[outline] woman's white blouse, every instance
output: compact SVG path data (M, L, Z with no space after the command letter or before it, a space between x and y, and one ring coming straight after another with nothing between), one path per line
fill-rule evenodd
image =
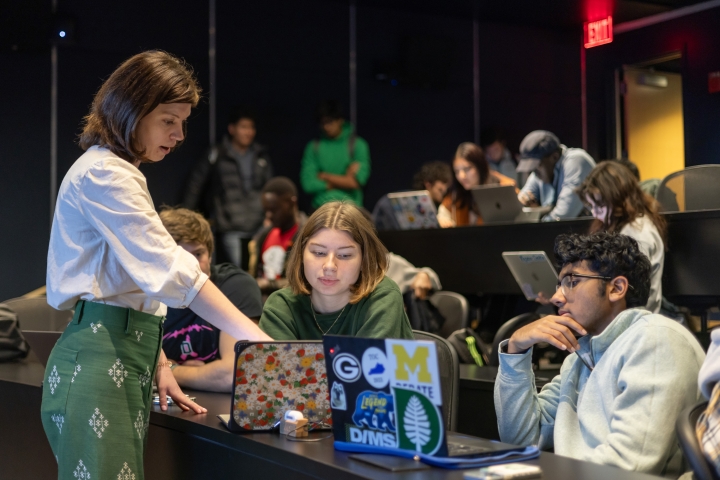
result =
M71 309L79 299L130 308L155 315L165 315L167 306L184 309L191 303L208 278L201 270L196 258L176 244L161 222L155 209L143 174L134 166L106 149L91 146L72 166L61 184L55 209L49 246L46 283L48 304L58 309Z

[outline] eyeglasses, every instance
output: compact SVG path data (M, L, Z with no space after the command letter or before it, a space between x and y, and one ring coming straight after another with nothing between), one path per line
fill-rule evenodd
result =
M567 297L572 294L572 290L574 286L576 286L578 282L574 281L573 277L585 278L594 279L600 279L606 281L610 281L613 277L593 275L578 274L572 273L565 276L557 283L556 287L556 291L561 290L564 297ZM634 290L634 287L628 283L628 288Z
M573 280L573 277L579 278L600 279L606 281L612 280L612 277L604 276L592 275L576 274L572 273L566 275L557 283L556 287L556 291L560 289L563 295L563 296L567 297L572 294L572 289L578 283Z

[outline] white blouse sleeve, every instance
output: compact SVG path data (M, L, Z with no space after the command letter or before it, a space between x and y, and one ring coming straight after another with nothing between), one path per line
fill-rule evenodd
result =
M109 245L109 250L105 254L114 256L126 272L146 295L173 308L185 308L191 303L208 278L201 270L196 258L176 244L161 222L158 214L154 209L144 176L135 167L102 162L89 169L78 184L78 208L87 221L94 227ZM114 275L111 270L104 275Z

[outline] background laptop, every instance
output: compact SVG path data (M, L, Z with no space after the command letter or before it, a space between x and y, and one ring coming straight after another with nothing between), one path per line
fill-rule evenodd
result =
M392 206L395 217L400 227L403 230L439 228L436 209L434 204L427 190L391 193L387 196Z
M372 339L342 336L325 336L323 340L328 378L330 386L333 430L336 448L346 451L358 451L368 453L392 453L398 449L439 457L496 455L500 452L513 452L522 448L482 439L450 434L445 429L442 413L442 394L436 349L434 342L391 339Z
M518 200L515 186L486 185L473 187L471 191L473 199L481 214L484 224L507 222L524 221L523 210L523 206Z
M235 346L235 375L231 405L231 412L229 416L219 416L228 429L235 432L264 431L272 430L287 410L297 410L302 412L314 429L318 429L329 422L331 416L322 341L294 341L260 342L238 341Z
M544 251L523 251L519 252L503 252L502 256L509 268L522 291L528 300L535 300L538 296L538 292L543 292L545 298L550 299L555 292L558 278L555 269Z

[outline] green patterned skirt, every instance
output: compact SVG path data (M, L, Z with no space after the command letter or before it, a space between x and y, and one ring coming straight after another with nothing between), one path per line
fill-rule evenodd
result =
M153 380L162 342L162 317L139 312L131 309L90 302L81 301L77 303L74 317L55 346L48 361L44 378L41 414L43 426L58 463L58 478L77 480L95 479L143 480L143 454L149 421Z

